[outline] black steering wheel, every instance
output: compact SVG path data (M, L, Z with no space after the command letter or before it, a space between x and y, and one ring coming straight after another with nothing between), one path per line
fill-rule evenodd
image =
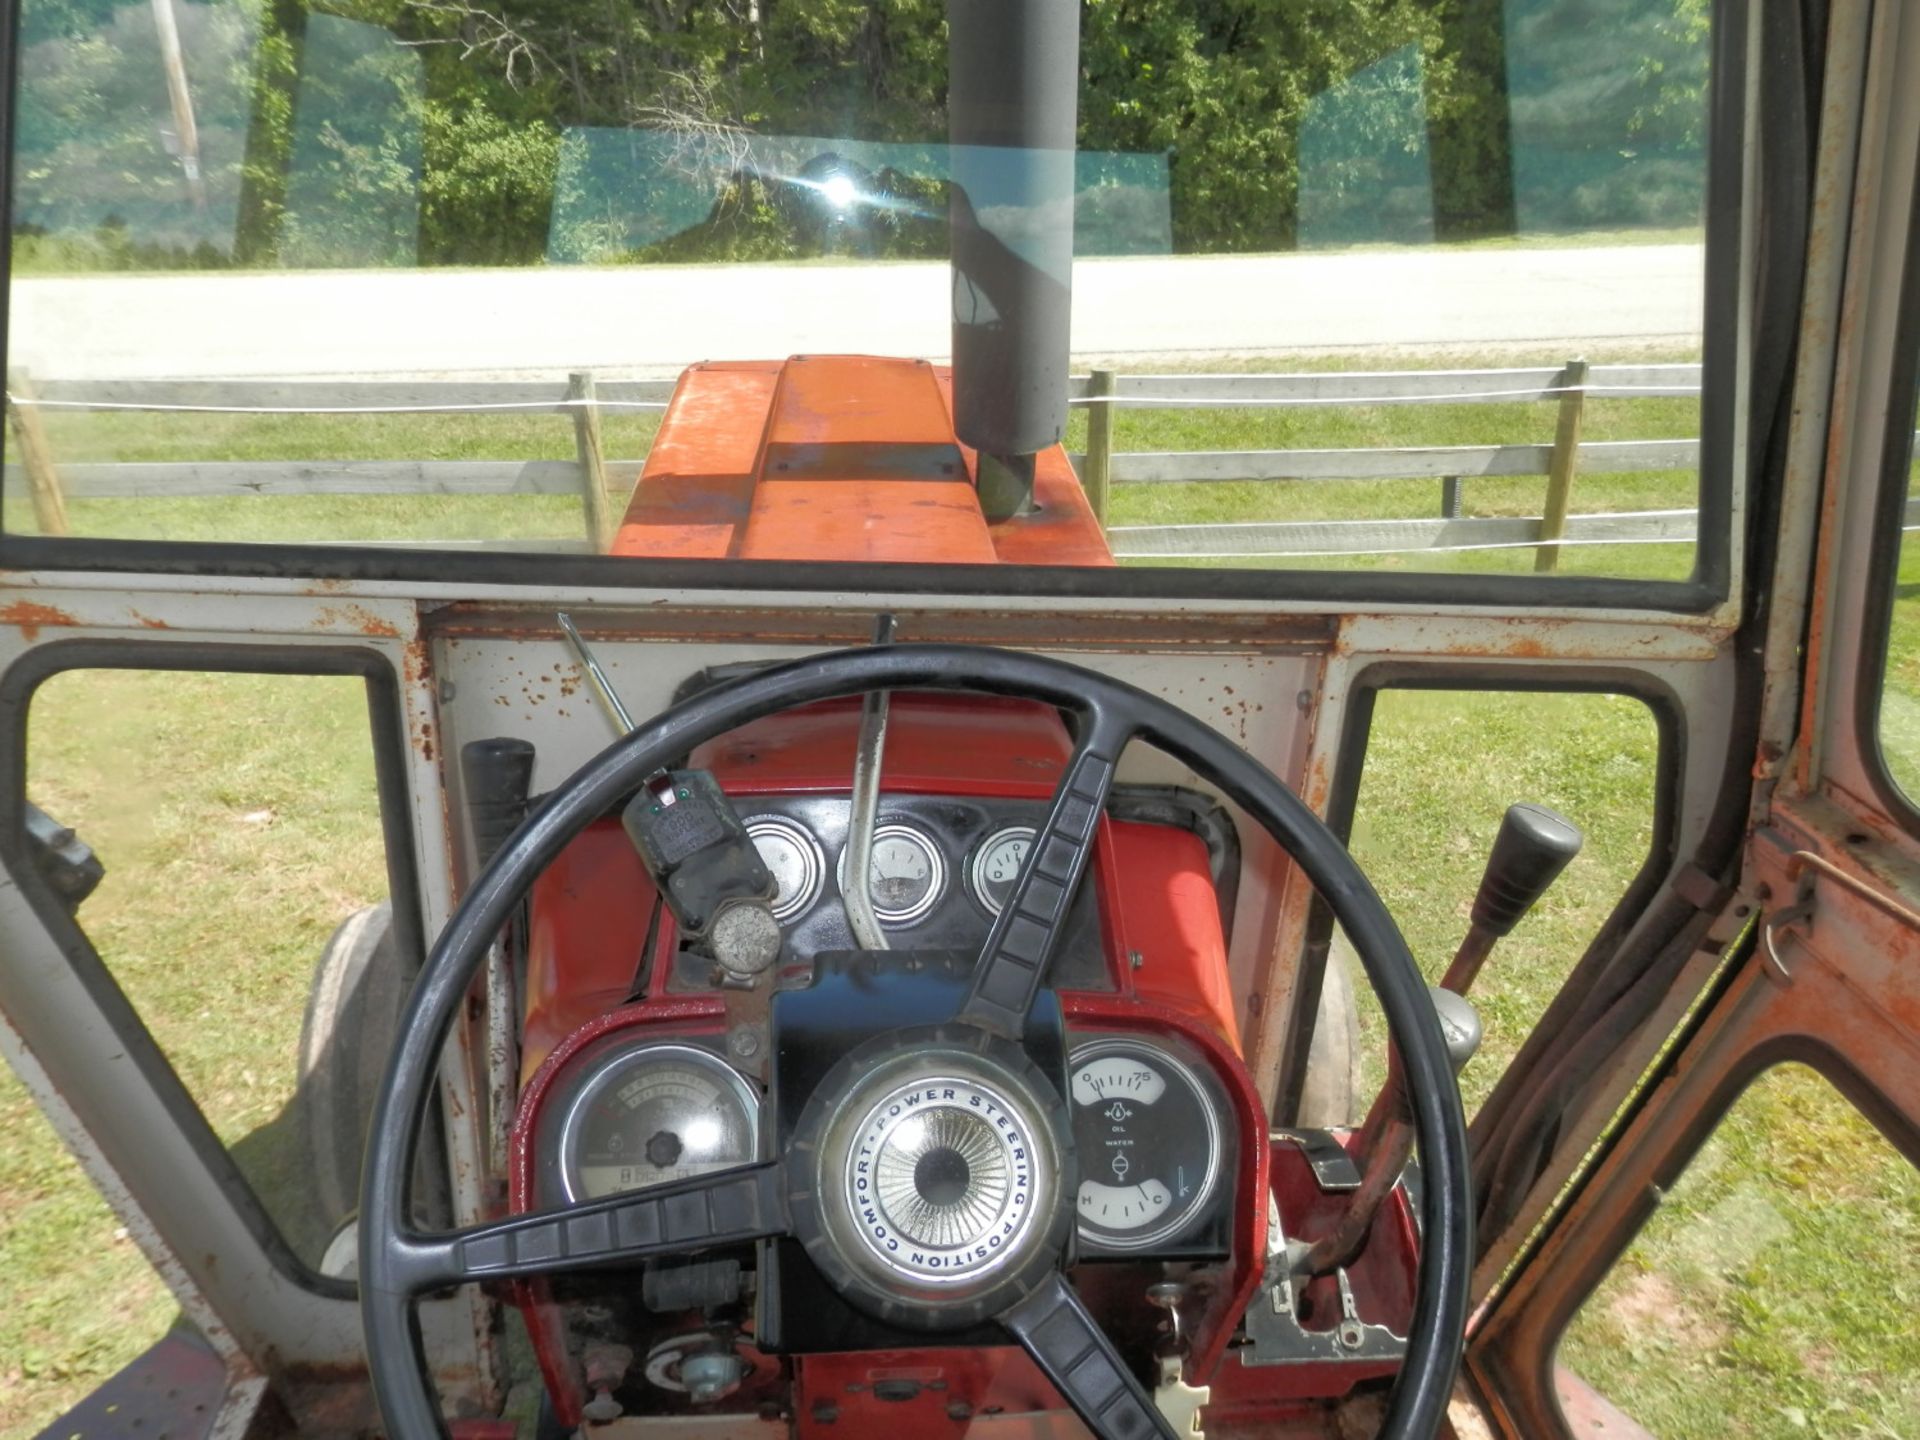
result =
M642 725L572 775L507 841L458 908L418 976L373 1114L359 1222L359 1288L372 1383L392 1440L425 1440L445 1433L422 1347L414 1301L457 1284L625 1264L790 1233L844 1299L890 1321L932 1330L994 1317L1035 1359L1100 1440L1173 1433L1065 1279L1072 1138L1058 1119L1065 1105L1019 1045L1082 874L1121 751L1133 737L1152 743L1214 784L1284 846L1331 907L1365 965L1397 1047L1423 1165L1423 1252L1409 1343L1380 1437L1428 1440L1439 1431L1463 1343L1471 1246L1470 1190L1463 1113L1435 1009L1402 937L1359 867L1321 821L1282 782L1221 734L1162 699L1085 669L1027 654L963 645L899 645L829 653L766 669L705 691ZM1039 831L950 1022L908 1033L874 1022L870 1039L818 1081L788 1152L779 1159L438 1235L418 1232L410 1219L412 1163L443 1044L490 945L545 868L582 829L624 802L648 776L740 725L799 705L883 690L973 691L1044 701L1072 717L1077 741ZM853 1214L854 1150L882 1133L891 1104L931 1081L1001 1115L990 1128L960 1140L1008 1177L1023 1164L1024 1208L1009 1211L993 1255L957 1276L910 1273Z

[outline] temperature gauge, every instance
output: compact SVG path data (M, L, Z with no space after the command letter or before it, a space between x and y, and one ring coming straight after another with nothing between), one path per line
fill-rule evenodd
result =
M1069 1093L1080 1184L1077 1196L1078 1228L1082 1239L1112 1249L1145 1250L1175 1237L1199 1215L1214 1190L1222 1162L1218 1101L1188 1065L1157 1046L1130 1038L1093 1041L1071 1052Z
M772 911L775 920L784 924L808 910L820 893L824 871L824 855L813 837L792 821L777 816L758 816L746 822L746 829L762 860L776 881L777 889Z
M936 843L919 829L899 823L878 826L872 843L869 894L875 917L886 924L903 925L919 920L934 908L946 886L946 863ZM846 851L842 852L838 865L838 878L843 891L847 883Z
M974 898L991 914L997 917L1005 906L1033 841L1035 829L1025 826L1012 826L997 831L985 839L974 853L968 877Z

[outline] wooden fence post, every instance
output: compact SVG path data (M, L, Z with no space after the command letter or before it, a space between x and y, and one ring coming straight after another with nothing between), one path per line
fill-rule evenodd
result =
M1557 570L1570 501L1570 494L1578 463L1588 365L1582 357L1568 361L1560 381L1562 389L1554 446L1550 457L1546 497L1534 567L1536 574Z
M1088 439L1084 466L1083 487L1096 520L1104 527L1106 523L1111 476L1113 421L1114 406L1111 399L1116 389L1116 374L1108 370L1094 370L1091 374L1087 394L1092 403L1088 407Z
M38 408L30 403L34 397L29 374L22 369L8 373L9 402L7 406L9 421L28 481L37 524L43 535L65 536L70 534L64 495Z
M568 396L573 423L584 498L587 536L597 552L604 553L610 550L617 528L608 497L600 422L594 378L591 372L573 372L569 378Z
M1463 477L1457 476L1442 477L1440 517L1444 519L1455 519L1460 517L1463 500Z

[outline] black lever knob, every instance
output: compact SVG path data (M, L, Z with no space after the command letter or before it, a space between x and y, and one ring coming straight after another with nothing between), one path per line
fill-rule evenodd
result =
M1583 833L1571 821L1542 805L1521 802L1507 809L1472 908L1472 925L1495 938L1504 937L1535 904L1578 853L1583 843Z
M526 816L535 759L535 746L518 737L495 737L470 741L461 748L461 767L465 803L473 834L476 866L483 868Z

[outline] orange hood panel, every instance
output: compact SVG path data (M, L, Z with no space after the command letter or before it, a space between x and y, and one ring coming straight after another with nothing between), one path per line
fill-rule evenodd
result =
M950 371L923 361L854 356L803 356L783 362L713 362L683 372L614 544L612 553L630 556L840 562L1027 564L1111 566L1114 562L1064 451L1058 445L1038 457L1033 513L989 527L975 499L973 451L959 443L952 428Z

